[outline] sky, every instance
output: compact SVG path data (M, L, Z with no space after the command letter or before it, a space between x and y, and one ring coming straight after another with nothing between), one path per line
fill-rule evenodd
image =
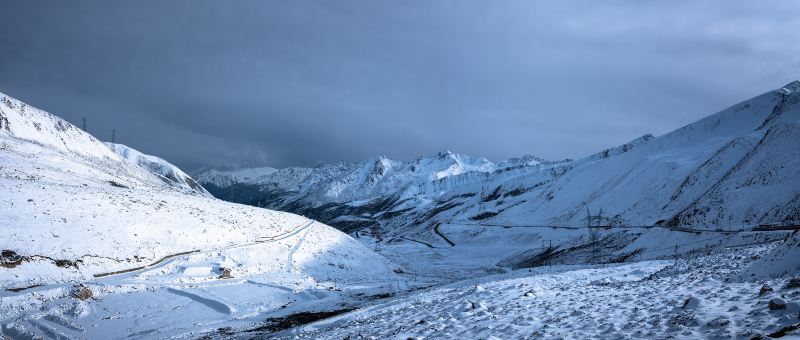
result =
M756 95L780 87L800 77L800 4L796 1L488 1L454 0L360 1L55 1L0 1L0 91L80 125L86 116L88 131L104 141L111 139L111 129L116 129L118 142L166 159L188 171L205 166L311 166L324 161L359 161L375 154L405 161L444 150L485 157L493 161L529 154L552 160L583 157L649 133L660 135Z

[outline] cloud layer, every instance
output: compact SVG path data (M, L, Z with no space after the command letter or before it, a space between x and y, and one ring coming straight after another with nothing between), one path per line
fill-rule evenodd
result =
M553 159L580 157L649 133L662 134L732 104L800 78L800 5L796 2L659 2L407 1L199 1L187 2L25 1L0 3L0 75L0 90L77 123L87 116L90 131L103 140L110 138L111 127L118 130L118 141L190 169L210 165L312 165L320 161L356 161L378 153L404 160L446 149L496 160L527 154Z

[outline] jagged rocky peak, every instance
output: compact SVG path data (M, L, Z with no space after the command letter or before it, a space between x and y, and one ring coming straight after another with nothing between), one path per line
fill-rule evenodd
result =
M498 167L502 168L519 167L533 167L551 163L551 162L536 156L530 155L524 155L521 157L517 157L508 159L498 163Z
M756 130L760 130L768 128L781 121L796 121L800 116L800 110L798 110L797 105L800 101L800 82L794 81L777 90L776 93L779 98L771 110L770 114Z
M445 151L440 151L435 155L438 159L442 159L442 160L450 158L455 158L455 154L448 150L443 150Z
M449 165L454 164L459 164L475 166L491 164L491 165L495 165L487 159L482 157L475 157L464 154L454 153L448 150L445 150L426 157L420 157L414 162L417 164L445 164Z
M402 162L394 161L385 156L382 155L380 156L371 157L365 164L369 172L367 179L368 182L373 183L379 181L386 173L390 171L393 167L401 164Z
M780 89L777 91L787 94L800 92L800 81L796 80L791 82L784 86Z
M444 150L430 156L417 158L410 166L409 170L414 173L426 175L428 180L435 180L464 173L473 171L482 172L491 172L497 169L497 165L482 157L472 157L467 155L454 153L448 150Z
M353 164L351 163L339 161L335 162L331 162L323 161L324 162L320 162L313 166L313 168L318 169L322 169L343 168L349 168L353 167Z

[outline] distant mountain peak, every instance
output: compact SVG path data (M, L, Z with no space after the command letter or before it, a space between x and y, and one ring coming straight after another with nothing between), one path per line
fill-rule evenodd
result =
M442 150L444 151L439 151L436 155L439 159L451 158L455 156L455 154L449 150Z
M304 213L320 213L348 228L379 225L396 225L400 228L423 226L430 220L440 221L492 219L496 222L582 224L587 205L602 207L620 223L652 223L663 220L671 223L714 226L727 222L747 225L784 219L794 223L798 191L796 151L800 124L800 81L792 83L741 102L659 137L648 134L577 160L549 161L529 155L509 159L495 164L483 158L459 154L446 150L419 157L410 162L392 161L382 156L373 156L357 164L329 171L311 170L303 180L294 180L295 176L273 177L256 188L289 188L284 193L266 190L275 203L272 207ZM346 219L340 218L339 213L351 211ZM230 193L241 190L232 185ZM339 205L346 209L331 208Z
M796 80L795 80L782 87L779 91L783 92L786 94L800 92L800 81Z

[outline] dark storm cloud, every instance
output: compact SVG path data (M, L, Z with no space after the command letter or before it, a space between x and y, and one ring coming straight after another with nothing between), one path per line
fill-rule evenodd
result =
M127 1L11 1L0 3L0 90L77 123L86 116L91 133L108 140L112 126L118 130L119 141L187 168L226 164L287 166L339 160L354 161L379 153L404 160L443 149L500 159L527 154L554 159L582 156L648 133L662 134L727 106L800 77L800 13L797 2L653 2L416 1Z

